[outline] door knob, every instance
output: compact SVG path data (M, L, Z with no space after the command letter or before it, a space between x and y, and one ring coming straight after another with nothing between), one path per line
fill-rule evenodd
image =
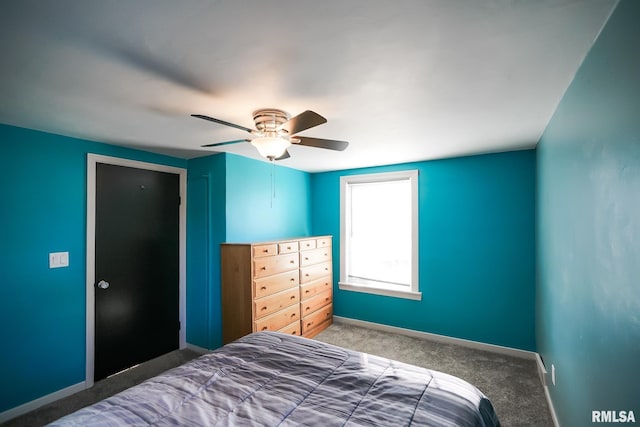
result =
M109 288L110 285L109 282L105 281L106 280L102 280L98 282L97 286L101 289L105 289Z

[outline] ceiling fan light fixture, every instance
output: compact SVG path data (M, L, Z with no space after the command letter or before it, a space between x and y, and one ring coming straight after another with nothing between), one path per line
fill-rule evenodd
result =
M287 139L279 137L261 137L251 140L251 144L255 147L262 156L270 160L273 160L283 155L287 149L292 143Z
M223 120L199 114L192 114L193 117L235 128L248 132L256 138L250 139L242 139L203 145L202 147L213 147L246 142L250 142L262 156L270 161L289 159L290 155L287 148L293 144L310 147L320 148L338 151L342 151L347 148L348 142L344 141L298 136L298 133L327 122L326 118L311 110L307 110L291 118L287 112L275 109L263 109L254 111L255 130Z

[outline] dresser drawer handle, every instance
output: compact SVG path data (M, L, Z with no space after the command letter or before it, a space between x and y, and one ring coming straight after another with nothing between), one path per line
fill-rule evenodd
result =
M296 298L295 295L293 295L289 298L292 300L294 300Z
M290 260L290 264L294 264L296 262L294 260Z
M264 311L268 309L269 308L265 306L261 308L261 311Z
M292 318L296 316L296 313L292 313L290 317Z
M307 257L303 258L307 261L310 259Z
M308 289L306 290L305 291L306 294L310 293L310 290Z
M262 331L265 331L269 329L267 328L269 327L265 326L262 328Z
M261 270L265 271L267 269L266 266L262 266L264 267L261 267Z
M270 251L267 249L263 249L262 253L263 251L263 253L267 253Z
M295 281L295 278L291 277L293 278L290 278L290 281L293 282Z
M264 290L268 289L267 288L266 286L263 286L259 289Z

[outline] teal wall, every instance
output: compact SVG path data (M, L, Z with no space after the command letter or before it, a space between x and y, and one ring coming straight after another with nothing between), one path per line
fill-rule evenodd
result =
M86 221L86 154L94 153L186 168L186 161L169 157L4 125L0 125L0 312L0 412L85 380L85 271ZM48 252L69 251L70 262L69 268L48 269Z
M334 311L336 315L405 328L528 350L535 350L534 318L535 298L535 238L534 234L535 170L535 151L522 151L344 171L312 174L312 234L330 234L334 236L334 280L336 285L339 277L340 195L339 180L342 175L416 169L419 173L419 290L423 293L422 302L334 289Z
M310 174L300 171L235 155L227 155L226 210L226 235L228 242L249 242L290 237L309 236L311 231L310 211ZM272 181L274 186L272 192Z
M576 75L542 137L537 150L538 175L537 214L538 229L537 346L549 371L553 363L556 368L556 386L550 385L550 395L562 426L590 426L592 410L634 411L637 422L640 416L640 24L640 1L625 0L620 2Z
M226 240L225 215L226 181L226 161L224 153L189 160L187 190L188 197L187 212L187 232L188 236L187 249L187 342L208 349L217 348L221 343L220 293L219 282L220 273L219 256L219 243Z
M229 154L218 154L211 156L189 160L188 167L188 238L187 339L189 343L210 349L217 348L222 344L221 329L221 311L219 249L222 242L252 242L310 235L310 174L265 162Z

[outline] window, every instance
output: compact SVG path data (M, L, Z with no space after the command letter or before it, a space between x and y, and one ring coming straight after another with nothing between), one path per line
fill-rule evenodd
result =
M413 299L422 299L418 287L418 170L408 171L349 176L341 176L341 214L340 289L378 294Z

